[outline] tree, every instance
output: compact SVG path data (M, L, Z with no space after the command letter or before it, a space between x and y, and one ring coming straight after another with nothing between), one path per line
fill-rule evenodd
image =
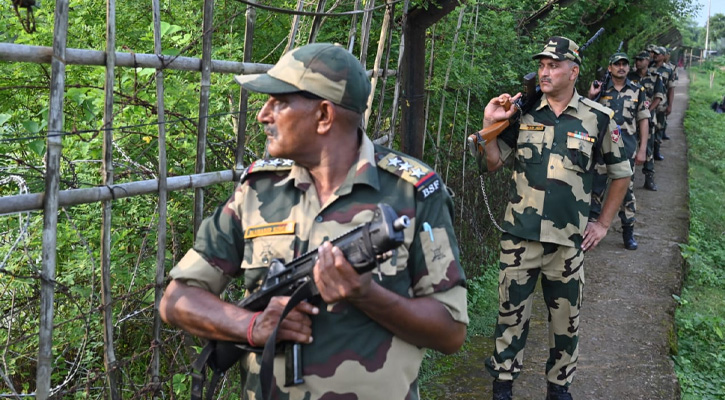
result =
M718 13L712 16L709 21L709 37L710 43L723 43L719 40L725 39L725 14ZM716 48L716 46L708 45L708 48Z

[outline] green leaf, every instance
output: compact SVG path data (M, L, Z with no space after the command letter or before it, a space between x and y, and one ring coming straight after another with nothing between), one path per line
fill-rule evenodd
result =
M180 26L176 25L172 25L166 22L162 21L160 22L161 30L161 36L163 37L166 35L170 35L183 29Z
M45 152L46 146L46 141L43 139L39 139L29 143L28 146L31 150L39 156L43 156Z
M69 88L66 93L66 97L70 99L77 104L80 105L82 104L86 97L85 91L84 89L76 88Z
M30 120L32 121L23 121L22 124L25 129L29 132L34 134L39 132L40 130L40 125L35 121Z
M4 124L6 122L11 118L11 115L9 114L0 114L0 126Z

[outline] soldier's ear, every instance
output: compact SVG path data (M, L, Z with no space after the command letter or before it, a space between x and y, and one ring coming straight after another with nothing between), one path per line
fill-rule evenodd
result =
M570 72L570 80L576 80L579 74L580 68L578 64L574 63L574 64Z
M317 134L325 134L329 132L332 128L333 122L336 117L336 110L335 105L331 102L327 100L324 100L319 103L316 111L315 116L317 120Z

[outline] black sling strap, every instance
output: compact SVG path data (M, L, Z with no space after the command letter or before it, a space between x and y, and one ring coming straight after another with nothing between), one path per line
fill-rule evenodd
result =
M311 279L298 287L291 297L283 310L278 323L273 332L266 342L262 355L262 360L260 374L260 380L262 392L262 399L269 400L275 385L273 381L274 375L273 370L274 358L276 351L276 337L281 323L290 311L298 304L304 300L309 298L316 294L317 291L313 281Z

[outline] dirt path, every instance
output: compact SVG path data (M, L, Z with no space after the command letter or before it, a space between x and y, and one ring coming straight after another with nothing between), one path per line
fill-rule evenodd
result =
M669 117L667 133L672 139L663 143L662 150L665 160L655 164L657 193L643 189L644 178L639 167L636 172L635 189L638 210L635 234L640 248L635 251L624 250L619 219L615 219L606 238L585 259L586 282L580 330L580 357L577 372L571 392L576 400L680 400L679 388L669 353L669 344L673 337L673 315L675 304L672 294L679 294L683 264L678 245L686 242L689 221L686 146L682 120L687 104L688 79L685 71L681 69L672 113ZM431 383L440 399L491 399L491 379L483 368L483 360L490 355L491 338L482 338L480 343L474 340L474 350L463 357L462 365L456 365L457 376L443 376ZM538 293L524 360L524 370L514 385L514 400L544 400L546 388L544 371L548 350L546 307Z

